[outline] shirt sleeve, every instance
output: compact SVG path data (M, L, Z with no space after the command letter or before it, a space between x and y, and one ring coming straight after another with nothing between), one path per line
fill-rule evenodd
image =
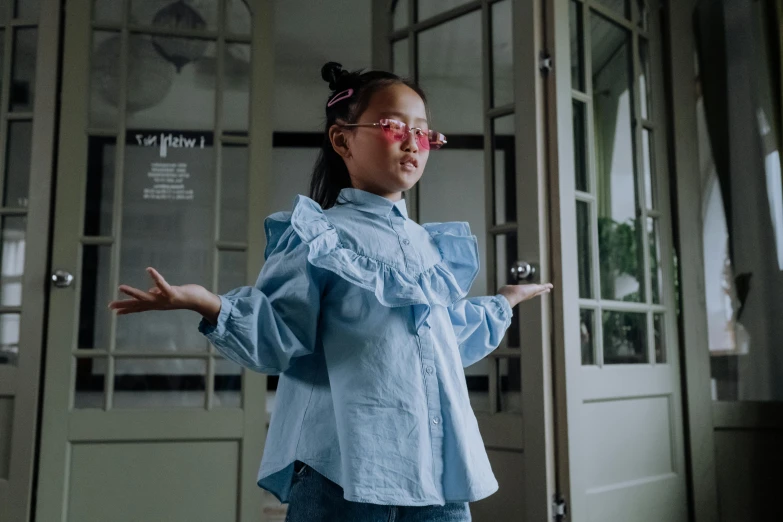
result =
M292 363L294 358L312 354L316 346L321 293L323 288L323 275L320 269L312 265L307 259L308 247L290 227L285 237L281 238L276 247L268 256L255 285L236 288L220 296L221 308L216 324L212 325L205 318L200 321L199 330L225 357L251 370L274 375L285 371Z
M459 347L463 367L467 367L482 359L498 346L511 322L513 312L509 302L501 293L496 295L476 297L459 300L448 308L449 314Z

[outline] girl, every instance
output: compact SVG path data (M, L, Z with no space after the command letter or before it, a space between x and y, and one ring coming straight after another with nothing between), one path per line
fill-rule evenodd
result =
M287 521L470 521L469 503L486 497L498 490L469 401L463 370L497 347L510 323L513 305L550 291L552 284L503 286L495 296L464 298L479 270L478 242L464 222L418 224L408 218L403 192L413 187L422 176L430 151L446 143L446 137L429 128L425 95L417 85L386 72L348 72L332 61L321 69L332 92L326 104L326 135L311 183L310 197L296 196L292 211L274 213L265 220L266 260L254 287L240 287L218 297L199 285L171 286L154 268L147 269L156 286L146 292L122 284L118 289L132 298L109 303L118 315L151 310L192 309L203 316L198 328L226 358L254 371L280 375L276 402L257 482L289 506Z

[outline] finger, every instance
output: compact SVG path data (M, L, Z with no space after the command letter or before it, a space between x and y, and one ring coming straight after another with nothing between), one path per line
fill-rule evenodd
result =
M133 313L136 313L153 310L147 303L138 301L129 301L127 305L117 309L117 315L125 315Z
M157 287L153 287L148 290L148 294L149 293L156 295L160 295L161 294L161 290Z
M148 267L147 271L150 276L164 295L169 295L171 292L171 288L170 286L159 272L152 267Z
M150 295L145 292L129 286L121 285L119 288L119 290L127 295L135 298L142 301L151 301L152 299Z
M123 300L113 301L109 306L110 309L118 310L122 310L127 309L133 307L137 307L139 303L147 303L145 302L134 299L127 299Z

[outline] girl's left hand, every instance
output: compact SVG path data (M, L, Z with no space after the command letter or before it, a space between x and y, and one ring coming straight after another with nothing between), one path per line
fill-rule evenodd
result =
M519 303L536 297L543 294L550 292L553 287L552 283L546 283L542 284L507 285L506 285L499 289L498 293L504 295L512 307Z

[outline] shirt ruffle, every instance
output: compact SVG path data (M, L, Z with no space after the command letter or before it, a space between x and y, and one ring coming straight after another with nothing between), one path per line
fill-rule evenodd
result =
M291 228L308 246L308 260L312 265L330 271L350 283L373 292L379 302L386 307L397 307L419 304L449 306L466 296L479 271L479 260L477 240L470 232L469 225L464 222L430 223L421 225L430 235L439 250L441 260L418 274L409 274L397 268L344 247L341 242L337 231L319 204L306 196L298 195L295 200L293 210L270 215L265 222L267 241L266 258Z

